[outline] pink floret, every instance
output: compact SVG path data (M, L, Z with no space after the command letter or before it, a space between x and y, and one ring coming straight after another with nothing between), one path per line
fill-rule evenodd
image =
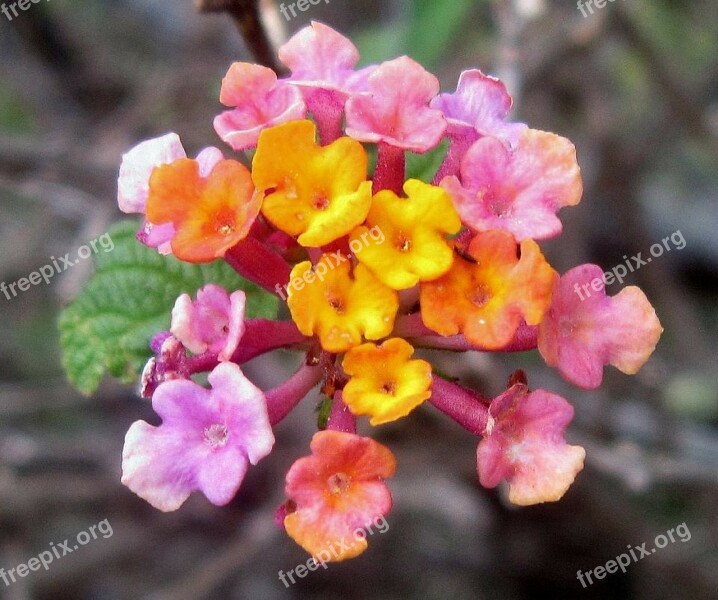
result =
M231 65L222 83L220 100L223 104L234 108L217 116L214 121L215 130L223 141L227 143L236 151L242 151L256 146L259 135L263 129L292 120L305 118L306 108L299 90L284 81L279 81L274 71L263 66L246 63L236 62Z
M561 375L568 381L581 388L596 389L602 382L604 364L611 364L626 374L635 374L652 354L662 332L662 327L654 309L642 291L634 286L627 287L614 297L606 296L602 271L597 265L583 264L570 270L559 279L554 287L551 306L539 328L538 348L547 364L557 367Z
M463 222L477 231L503 229L512 232L517 240L532 239L540 240L554 237L562 231L562 224L556 214L561 207L577 205L582 195L582 181L574 146L569 140L554 134L537 130L527 129L522 133L515 150L510 150L495 137L482 137L472 145L461 161L460 177L450 176L443 179L441 185L451 196Z
M439 93L439 83L436 77L410 58L405 56L380 64L368 78L367 85L368 94L353 95L346 104L347 135L363 142L383 143L414 152L423 153L437 146L446 130L447 124L440 110L429 108L429 102Z
M244 322L246 298L245 293L239 290L229 294L221 287L213 284L208 284L197 292L197 299L193 302L188 294L184 294L177 299L172 311L171 332L187 349L196 354L208 351L217 353L220 361L230 360L245 330Z
M477 455L478 476L482 485L490 489L505 480L508 484L510 502L520 505L528 505L558 500L563 496L583 467L585 452L582 447L569 445L565 442L564 433L574 414L572 406L562 397L544 390L528 391L525 384L517 383L492 401L484 439L478 444Z

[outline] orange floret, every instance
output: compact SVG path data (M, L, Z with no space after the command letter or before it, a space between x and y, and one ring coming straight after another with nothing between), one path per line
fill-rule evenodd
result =
M306 120L290 122L264 130L260 135L253 163L252 177L258 189L266 193L262 209L263 214L278 228L293 236L298 236L298 241L302 246L316 247L325 245L347 234L365 219L371 203L371 182L366 180L368 159L361 143L343 136L324 148L316 144L316 125Z
M261 198L255 191L249 171L239 162L231 160L220 160L206 178L201 177L198 161L190 159L181 159L169 164L162 165L154 169L150 178L146 214L149 221L156 225L171 223L177 231L171 242L172 252L181 260L197 263L208 262L223 256L227 250L246 237L260 209Z
M550 305L552 287L556 274L543 256L537 244L528 238L520 244L520 259L517 253L517 245L512 234L501 230L492 230L476 234L468 247L466 257L457 256L450 271L438 279L421 285L420 298L422 319L426 326L445 336L463 333L467 340L475 346L487 349L499 349L510 342L523 318L530 325L538 325Z
M286 477L286 493L296 506L296 510L285 517L284 524L287 533L319 562L341 561L361 554L367 547L365 528L385 522L384 517L392 508L392 497L384 481L395 473L396 461L390 450L371 439L353 434L327 430L316 433L311 442L312 456L300 458L293 464Z

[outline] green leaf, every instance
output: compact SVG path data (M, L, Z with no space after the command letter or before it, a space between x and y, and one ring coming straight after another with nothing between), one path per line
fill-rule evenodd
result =
M435 148L423 154L419 154L411 152L406 152L406 179L413 178L421 180L427 183L432 183L432 180L438 171L448 151L448 141L445 139Z
M74 301L61 314L59 320L62 361L69 380L84 394L91 394L98 386L105 371L127 383L135 382L141 369L151 355L148 343L155 333L169 329L171 310L177 297L183 293L192 295L205 284L214 283L232 291L242 288L247 294L247 317L252 318L275 318L278 310L278 300L254 284L241 278L223 261L219 260L208 264L196 265L182 262L171 256L163 256L139 243L134 237L140 223L133 221L123 221L112 227L108 233L114 245L95 256L95 274Z

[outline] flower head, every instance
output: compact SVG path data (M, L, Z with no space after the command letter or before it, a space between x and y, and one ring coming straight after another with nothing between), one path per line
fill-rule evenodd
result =
M286 494L297 508L283 519L288 534L319 562L339 561L360 555L367 548L366 535L360 535L376 518L387 514L392 508L391 494L384 481L393 476L395 469L395 458L387 448L371 439L353 434L328 430L315 433L311 443L312 456L297 459L286 475Z
M614 297L606 296L602 270L597 265L583 264L570 270L556 282L551 305L539 328L538 348L547 365L558 367L560 374L571 383L585 389L593 389L601 384L604 365L611 364L624 373L634 374L641 368L653 352L662 332L661 324L653 308L643 292L635 286L626 287Z
M235 108L217 116L214 121L214 127L220 137L236 151L242 151L256 146L260 132L265 128L292 120L305 118L306 108L300 92L296 87L278 79L274 71L263 66L239 62L231 65L222 83L220 98L222 104Z
M213 504L224 505L234 497L244 477L249 463L254 464L270 453L274 438L269 422L264 394L245 377L239 367L232 363L221 363L207 376L212 389L208 390L190 380L175 380L160 384L152 398L153 408L162 419L162 424L156 428L143 421L134 422L127 433L123 452L122 483L159 510L175 511L193 491L200 490Z
M445 336L463 333L468 341L476 346L488 349L499 349L510 342L523 319L530 325L538 325L550 303L554 272L533 240L525 240L521 243L518 258L515 239L511 234L500 230L493 230L475 235L468 248L466 257L456 256L450 270L439 279L421 284L420 298L422 319L426 326Z
M441 111L429 107L429 102L439 91L438 79L409 57L404 56L381 64L368 76L367 87L368 94L353 95L346 103L347 134L360 141L377 143L381 142L413 152L424 153L439 144L447 125Z
M392 330L399 303L397 293L384 285L361 263L353 268L349 260L338 252L333 254L325 254L313 268L309 260L296 265L292 271L287 302L293 319L300 331L307 336L318 335L322 347L329 352L338 353L343 352L361 343L363 337L373 340L387 336Z
M171 331L182 344L193 353L198 354L208 350L218 353L218 360L223 361L229 360L236 349L245 329L244 321L246 297L242 290L235 291L230 295L221 287L213 284L209 284L197 291L197 299L193 302L188 294L181 295L176 301L172 313Z
M348 351L343 360L342 367L350 378L343 391L343 400L355 415L369 415L371 426L390 422L405 416L431 396L432 366L425 360L410 360L414 350L412 346L401 338L390 338L378 346L371 343L363 344Z
M266 193L262 208L263 214L279 229L298 238L299 243L305 246L323 246L347 234L365 219L371 203L371 181L366 181L367 169L367 155L361 144L344 136L325 147L318 146L315 140L316 128L310 121L295 121L263 131L254 157L252 176L257 189Z
M477 455L478 476L482 485L491 488L506 480L509 486L509 499L513 504L528 505L558 500L562 497L583 467L585 452L582 447L567 445L564 439L564 432L574 413L572 406L562 397L543 390L528 392L525 384L517 383L493 400L489 408L489 417L484 439L478 444Z
M358 228L351 234L351 240L359 245L367 239L370 228L377 227L389 241L369 243L357 254L357 260L369 267L382 282L394 289L404 289L415 286L419 281L433 280L444 274L450 267L453 261L453 251L445 239L445 234L455 234L461 227L461 223L449 197L441 188L427 184L415 179L410 179L403 185L407 198L400 198L390 190L379 191L374 197L365 225Z
M461 181L455 176L444 178L440 185L449 192L464 223L479 231L500 228L512 232L519 242L527 238L546 239L559 235L563 226L555 213L562 207L577 205L582 195L582 183L574 146L569 140L551 133L530 129L526 129L518 140L518 147L512 151L494 137L484 137L475 142L464 156L461 163Z
M221 159L221 153L216 151L211 155L212 160L204 163L199 160L181 159L154 169L150 178L147 206L147 219L154 224L171 224L175 232L171 240L172 251L179 259L191 262L209 262L224 255L227 250L246 237L260 209L261 196L255 192L249 171L238 161Z

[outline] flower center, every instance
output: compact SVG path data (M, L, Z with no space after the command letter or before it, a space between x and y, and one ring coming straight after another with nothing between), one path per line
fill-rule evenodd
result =
M472 292L469 297L469 300L476 306L480 308L484 306L488 303L491 298L491 290L487 286L483 284L479 284Z
M312 201L312 205L315 210L323 211L329 208L330 204L329 198L326 197L326 195L316 195Z
M409 239L401 232L397 237L395 242L395 246L399 251L404 252L408 252L411 248L412 244L410 239Z
M396 392L396 386L395 382L391 381L386 381L381 387L381 391L386 394L388 395L392 395L393 396Z
M493 189L490 187L485 190L482 199L484 203L494 215L500 218L508 217L511 216L512 208L511 198L504 194L503 194L498 190Z
M338 315L343 315L345 311L345 304L342 298L328 293L327 298L327 302L334 310Z
M204 429L204 434L205 442L209 444L212 448L223 447L226 443L229 437L229 433L226 426L222 424L214 424Z
M330 476L327 481L329 490L332 495L339 496L348 490L352 479L346 474L341 471Z

